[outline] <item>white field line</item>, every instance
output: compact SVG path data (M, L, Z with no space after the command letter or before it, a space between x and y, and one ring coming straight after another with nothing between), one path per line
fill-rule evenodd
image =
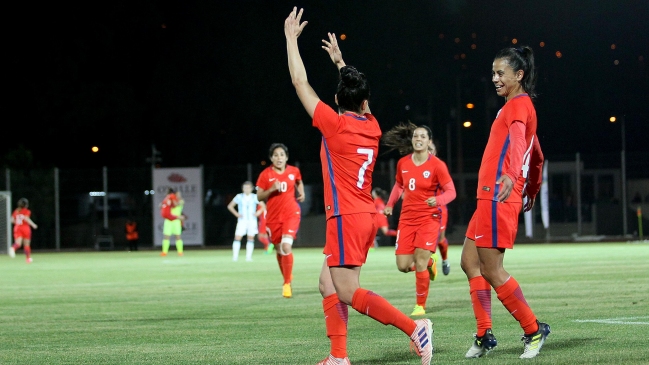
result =
M636 325L649 325L649 321L637 321L643 319L649 319L649 316L638 316L636 317L624 317L604 319L575 320L572 322L585 323L592 323L613 324Z

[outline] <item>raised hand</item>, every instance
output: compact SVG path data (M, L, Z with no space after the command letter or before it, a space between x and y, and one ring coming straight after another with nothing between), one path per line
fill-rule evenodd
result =
M338 45L336 37L334 33L328 33L329 41L323 39L322 42L325 44L322 47L329 55L332 61L336 65L340 67L338 68L345 66L344 62L342 58L342 54Z
M308 23L307 21L300 23L301 18L303 13L303 9L301 9L297 13L297 7L294 7L293 10L286 19L284 25L285 35L287 39L294 38L298 38L304 28Z

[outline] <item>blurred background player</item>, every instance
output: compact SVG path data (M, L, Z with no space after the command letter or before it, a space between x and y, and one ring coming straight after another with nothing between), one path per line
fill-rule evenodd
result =
M450 272L450 263L448 259L448 241L446 237L446 234L448 222L448 209L447 205L440 205L438 201L438 205L441 210L441 222L439 239L438 244L439 249L442 260L442 270L444 275L448 275ZM436 146L433 142L431 151L433 155L438 156Z
M272 253L274 249L274 244L270 243L267 230L266 219L267 212L265 204L262 202L260 202L257 207L257 210L262 212L258 216L258 233L257 237L262 244L264 250L264 254L268 254Z
M532 358L537 356L550 332L550 326L537 320L518 283L503 267L505 250L513 248L518 226L518 219L521 209L527 211L533 208L535 197L540 188L543 157L536 133L537 127L537 117L532 100L535 96L535 72L533 52L530 47L503 48L495 57L492 66L492 80L497 95L505 98L505 104L499 111L492 125L479 170L477 192L477 208L468 225L461 258L461 266L469 281L471 301L476 320L477 330L473 344L464 357L471 358L481 357L491 351L498 343L492 332L491 311L491 287L495 289L498 298L508 311L519 323L524 332L523 338L524 348L521 358ZM528 198L524 206L522 198L525 194Z
M384 236L389 237L396 237L396 230L389 228L389 224L388 219L386 215L384 215L385 201L387 198L387 192L380 188L376 187L372 189L372 196L376 209L377 213L375 217L376 221L375 223L377 228L377 235L374 241L374 248L378 247L379 245L378 241L379 239L378 233L381 232Z
M26 198L20 198L17 203L17 207L13 212L11 218L11 223L14 224L14 240L15 242L9 250L9 254L11 258L15 258L15 251L23 247L26 257L26 262L30 264L33 260L31 256L31 249L30 245L31 241L31 229L37 229L38 226L30 219L31 211L28 209L29 203Z
M395 251L397 268L404 273L416 271L416 303L411 316L424 315L431 281L435 280L437 273L435 252L439 237L441 222L441 206L450 203L456 196L455 188L446 164L433 154L432 131L426 126L417 126L410 122L396 126L383 136L383 144L405 156L397 162L395 183L384 211L385 215L391 215L394 206L403 193L403 201L399 221Z
M137 251L138 249L139 235L137 227L137 223L132 219L128 219L125 225L125 231L126 239L129 245L129 251Z
M161 256L167 256L170 245L170 238L173 234L175 237L175 244L178 255L183 257L183 242L181 237L182 231L182 222L185 218L182 214L184 203L180 192L176 192L172 188L168 188L167 194L160 205L161 214L164 219L163 228L163 235Z
M334 34L328 33L329 41L323 40L324 47L339 71L339 81L335 97L339 109L338 113L321 101L309 83L304 65L300 56L297 39L308 22L299 23L304 10L294 8L285 21L284 27L287 43L288 65L293 85L302 104L313 120L313 124L322 134L320 154L323 175L326 218L326 243L323 252L325 256L319 280L319 288L323 298L323 308L327 334L331 344L329 356L317 365L350 365L346 347L347 332L348 304L357 311L385 325L394 325L411 338L420 357L422 365L429 365L432 358L432 322L427 319L414 321L393 306L381 296L360 287L359 279L361 270L377 231L375 220L376 210L371 194L372 174L376 160L381 132L378 122L370 112L368 102L370 91L366 76L344 62Z
M258 201L256 194L252 194L253 189L253 185L251 181L245 181L242 185L242 193L237 194L228 205L227 208L234 216L238 218L232 249L233 249L233 261L237 261L241 245L241 240L244 235L247 236L246 251L246 261L252 261L252 256L254 249L254 238L258 231L258 226L257 217L263 213L265 207L264 203ZM261 205L262 209L258 210L256 206ZM233 209L237 205L237 210Z
M288 156L288 149L284 144L275 143L270 146L269 155L272 164L261 172L257 181L257 197L259 201L266 201L267 216L266 223L271 241L277 252L277 261L284 280L283 285L283 295L286 299L292 297L291 283L293 278L292 271L294 260L292 250L292 245L298 231L301 218L301 210L298 202L303 202L305 198L304 187L300 170L296 167L287 164Z

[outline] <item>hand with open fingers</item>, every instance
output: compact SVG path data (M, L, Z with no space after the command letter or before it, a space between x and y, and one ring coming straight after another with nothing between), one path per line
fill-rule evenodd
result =
M304 28L308 23L307 21L300 23L301 18L303 13L303 9L301 9L297 13L297 7L294 7L293 10L286 19L284 27L285 33L286 38L289 39L293 38L297 39L301 33Z
M329 55L333 63L337 65L342 62L344 63L342 58L342 54L338 45L335 33L328 33L328 41L323 39L322 42L325 44L322 47Z
M508 175L503 175L497 180L496 184L501 186L501 188L497 196L497 198L498 202L504 203L510 195L513 189L513 183L511 179Z
M383 212L385 216L389 216L393 214L392 213L393 208L389 206L386 206L383 211Z
M427 205L431 207L435 207L437 205L436 198L437 197L431 197L426 200Z

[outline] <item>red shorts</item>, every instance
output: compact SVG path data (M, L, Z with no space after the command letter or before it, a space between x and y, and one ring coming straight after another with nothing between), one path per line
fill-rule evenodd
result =
M342 266L361 266L365 263L369 249L374 245L374 240L377 229L375 225L375 217L376 213L357 213L331 217L327 220L326 231L326 243L323 252L326 256L327 264L329 267Z
M500 203L490 200L478 199L477 204L477 208L467 228L466 237L475 241L476 247L489 248L505 248L509 249L513 248L514 243L518 227L518 217L522 207L521 203Z
M398 255L407 255L414 254L416 248L427 250L432 252L436 252L437 243L439 239L440 231L440 220L436 219L429 219L425 223L417 225L404 225L400 224L397 232L395 254Z
M267 232L268 233L270 242L274 244L279 244L281 241L283 235L289 235L295 240L298 231L301 218L301 216L298 211L298 213L290 215L288 218L280 222L266 222Z
M377 229L377 230L382 227L389 227L389 225L387 217L383 214L378 213L376 214L375 215L375 225Z
M14 238L15 240L19 238L27 239L31 239L31 229L32 228L27 225L17 225L19 226L14 226L14 232L13 230Z
M447 227L448 217L448 209L446 205L442 205L444 206L440 206L441 211L441 215L442 219L441 220L440 231L445 231Z

